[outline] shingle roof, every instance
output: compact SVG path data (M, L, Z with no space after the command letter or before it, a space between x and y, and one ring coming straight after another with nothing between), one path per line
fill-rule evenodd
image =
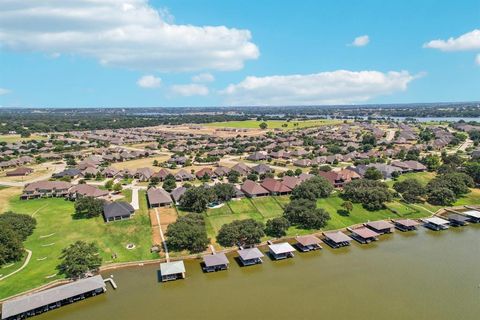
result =
M124 202L113 202L104 205L104 215L106 219L115 217L119 216L123 216L130 215L134 213L134 209L131 204Z
M221 265L228 265L229 263L228 259L224 253L217 253L215 254L207 255L203 257L203 261L204 261L206 267L216 266Z
M256 259L260 258L264 256L262 252L257 248L250 248L246 249L238 250L237 252L242 259L245 260Z
M148 201L150 205L163 204L167 204L172 203L172 200L169 193L164 190L165 189L159 188L151 188L147 190L147 193Z
M160 272L162 276L172 275L182 273L186 272L185 271L185 267L183 261L172 261L174 262L169 262L161 263L160 266Z

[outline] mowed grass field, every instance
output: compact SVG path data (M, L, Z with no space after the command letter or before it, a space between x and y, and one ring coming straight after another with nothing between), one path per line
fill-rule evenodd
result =
M115 163L111 165L114 168L119 170L128 169L135 170L141 168L146 168L146 167L150 168L155 171L159 171L160 169L159 167L155 167L154 168L153 163L156 159L159 163L167 161L170 157L170 155L168 154L160 154L162 155L158 155L150 157Z
M41 285L63 277L57 274L56 266L60 263L61 250L77 240L92 241L96 242L100 249L100 254L103 259L103 264L118 262L135 261L156 258L150 253L151 239L151 231L146 200L144 191L140 191L139 197L140 201L140 208L130 220L105 223L102 217L87 219L77 219L73 217L75 203L58 198L42 199L22 201L16 197L11 200L8 208L14 212L32 215L37 219L37 226L34 232L23 245L32 252L32 257L25 269L0 282L0 299ZM17 264L6 269L0 269L0 274L6 275L18 268L22 263ZM126 244L133 243L136 247L131 250L126 249ZM113 252L117 255L117 259L112 259Z
M343 120L327 119L320 119L316 120L301 120L297 121L293 120L289 122L281 120L271 120L265 121L269 127L266 129L274 129L279 128L288 130L289 129L302 128L338 124L343 122ZM231 128L259 129L259 125L264 121L248 120L242 121L235 121L215 122L203 124L203 125L208 127ZM284 124L288 125L285 127L283 127Z
M31 136L27 138L23 138L19 135L0 135L0 142L13 143L22 142L22 141L41 140L46 140L47 138L43 136L37 135L31 135Z

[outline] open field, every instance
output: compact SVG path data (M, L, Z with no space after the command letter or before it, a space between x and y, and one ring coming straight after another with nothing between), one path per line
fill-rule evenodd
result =
M0 282L0 299L41 285L64 276L57 275L56 267L59 262L59 258L62 249L77 240L92 241L96 242L100 249L100 253L103 259L103 263L134 261L155 258L150 252L151 240L150 224L145 195L145 191L140 191L139 197L140 201L140 208L132 219L128 220L109 223L104 223L103 218L99 217L90 219L75 219L73 215L74 211L73 207L74 203L63 199L56 198L22 201L15 197L10 201L9 208L15 212L33 215L37 220L37 227L34 232L25 243L25 247L33 252L30 262L22 271ZM131 250L126 249L127 243L133 243L136 247ZM113 262L112 256L113 252L118 256ZM1 191L12 189L8 188Z
M46 140L47 138L43 136L38 135L34 135L32 134L31 136L27 138L23 138L19 135L0 135L0 142L13 143L22 142L22 141L41 140Z
M164 162L170 158L170 154L162 154L160 155L156 155L156 156L138 159L128 161L120 162L112 164L112 167L117 169L119 170L128 169L135 170L135 169L148 167L152 169L153 170L157 171L161 168L155 167L154 168L153 163L156 159L159 163Z
M424 172L412 172L403 174L398 177L397 180L389 180L385 183L391 187L393 187L393 184L398 181L400 182L411 178L418 180L422 185L425 185L436 176L436 172L430 172L426 171Z
M317 120L303 120L295 121L293 120L289 122L281 120L271 120L265 121L269 127L266 129L274 129L279 128L287 130L291 129L311 127L315 127L319 126L328 125L338 124L343 122L343 120L327 119L321 119ZM203 124L203 126L211 127L228 128L237 128L254 129L258 129L260 124L264 121L248 120L243 121L234 121L216 122ZM287 124L286 128L281 126ZM297 127L293 124L298 124Z
M8 182L26 182L36 180L42 177L48 177L55 172L55 165L48 163L44 163L42 164L30 165L24 166L34 170L33 173L26 176L6 176L6 173L15 169L15 168L8 169L0 172L0 180Z
M10 208L10 203L11 199L16 198L17 198L21 195L23 188L19 187L0 187L0 213L2 213L9 210Z

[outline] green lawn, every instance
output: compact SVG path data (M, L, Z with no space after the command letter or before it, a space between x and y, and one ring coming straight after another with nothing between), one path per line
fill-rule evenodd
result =
M397 181L401 181L400 182L410 178L413 178L417 180L423 185L427 185L428 182L434 178L436 174L433 172L429 172L425 171L427 172L416 172L406 173L401 175L396 179L398 180L391 180L387 181L387 185L388 185L393 188L393 184Z
M43 136L37 135L32 134L31 136L27 138L23 138L19 135L0 135L0 142L12 143L16 143L24 141L39 140L46 140L47 138Z
M140 191L140 208L132 219L123 221L105 223L101 217L89 219L74 219L72 215L74 211L72 202L57 198L22 201L17 199L11 200L10 209L18 213L32 214L37 220L37 226L34 232L25 243L25 247L33 252L32 257L27 267L18 273L0 282L0 299L12 295L63 277L57 274L56 268L62 249L77 240L94 241L98 244L104 263L134 261L155 258L150 252L151 240L151 231L145 195L145 191ZM17 268L0 269L0 274L6 274ZM131 250L124 248L129 243L135 244L136 248ZM112 253L117 253L117 259L112 260Z
M282 128L283 129L290 129L312 127L325 125L329 125L343 123L343 120L327 119L319 119L317 120L305 120L295 121L293 120L289 122L280 120L273 120L265 121L268 125L268 129ZM243 121L233 121L217 122L202 124L205 126L213 127L234 128L253 128L258 129L260 124L264 121L249 120ZM283 127L281 126L287 123L287 127ZM297 126L293 125L298 122Z
M260 213L265 219L269 219L277 217L282 215L283 213L283 209L277 201L272 197L261 197L259 198L252 198L251 200L253 204Z

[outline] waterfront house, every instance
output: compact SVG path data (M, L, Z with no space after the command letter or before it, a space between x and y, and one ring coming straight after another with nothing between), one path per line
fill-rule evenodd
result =
M78 184L80 185L75 185L68 190L70 200L76 199L82 197L104 198L106 198L109 194L110 193L106 190L102 190L96 187L96 186L85 184Z
M282 242L284 243L272 244L268 245L269 249L269 253L273 260L280 260L294 257L293 251L294 253L295 249L287 242Z
M26 295L3 302L1 320L11 320L24 319L77 301L100 294L106 291L106 287L101 275L78 280L74 282Z
M203 263L204 265L203 270L206 272L214 272L228 269L229 263L228 259L224 253L214 253L216 254L207 255L203 257Z
M247 180L241 185L241 190L246 196L251 198L256 197L265 196L269 195L269 191L257 183L253 181L249 180Z
M462 213L468 217L470 222L477 223L479 223L480 221L480 211L476 210L469 210Z
M261 184L261 186L265 189L272 195L283 195L291 193L292 190L288 187L281 182L283 181L272 179L274 178L266 178Z
M114 221L128 219L133 215L135 210L134 209L131 204L124 202L111 202L113 203L108 203L104 205L103 209L103 213L105 222L109 222Z
M449 225L449 221L438 217L431 217L433 218L429 218L423 219L424 225L425 227L435 231L445 230L449 228L448 223Z
M469 218L463 215L462 215L455 213L449 213L446 217L450 223L450 225L455 226L453 227L465 226L468 222Z
M366 244L371 242L373 241L377 241L380 234L366 227L358 227L356 228L349 228L348 230L352 233L351 237L357 241L362 244Z
M172 204L172 199L169 193L163 189L161 188L149 188L147 191L147 200L150 208L161 207L171 206Z
M304 236L298 236L295 238L297 242L296 245L299 250L303 252L306 252L315 250L322 249L321 244L320 246L321 240L319 239L313 235L306 235Z
M257 264L261 264L263 262L261 258L265 256L263 254L259 249L255 247L253 248L249 248L236 251L239 255L239 259L242 265L244 266L248 266Z
M178 205L180 200L183 195L187 190L187 188L182 186L180 187L178 187L171 191L170 195L174 202Z
M160 278L162 282L171 281L179 279L184 279L185 277L185 267L183 261L172 261L174 262L170 262L160 263Z
M394 224L397 229L404 232L408 231L412 231L417 229L417 227L419 224L417 221L409 219L400 219L402 220L397 220L393 221Z
M386 221L381 220L379 221L375 221L366 223L365 226L376 232L380 234L392 233L394 229L394 225Z
M337 248L347 246L349 246L351 241L353 240L352 238L340 231L335 231L337 232L330 232L324 233L322 234L326 237L323 241L333 248Z

